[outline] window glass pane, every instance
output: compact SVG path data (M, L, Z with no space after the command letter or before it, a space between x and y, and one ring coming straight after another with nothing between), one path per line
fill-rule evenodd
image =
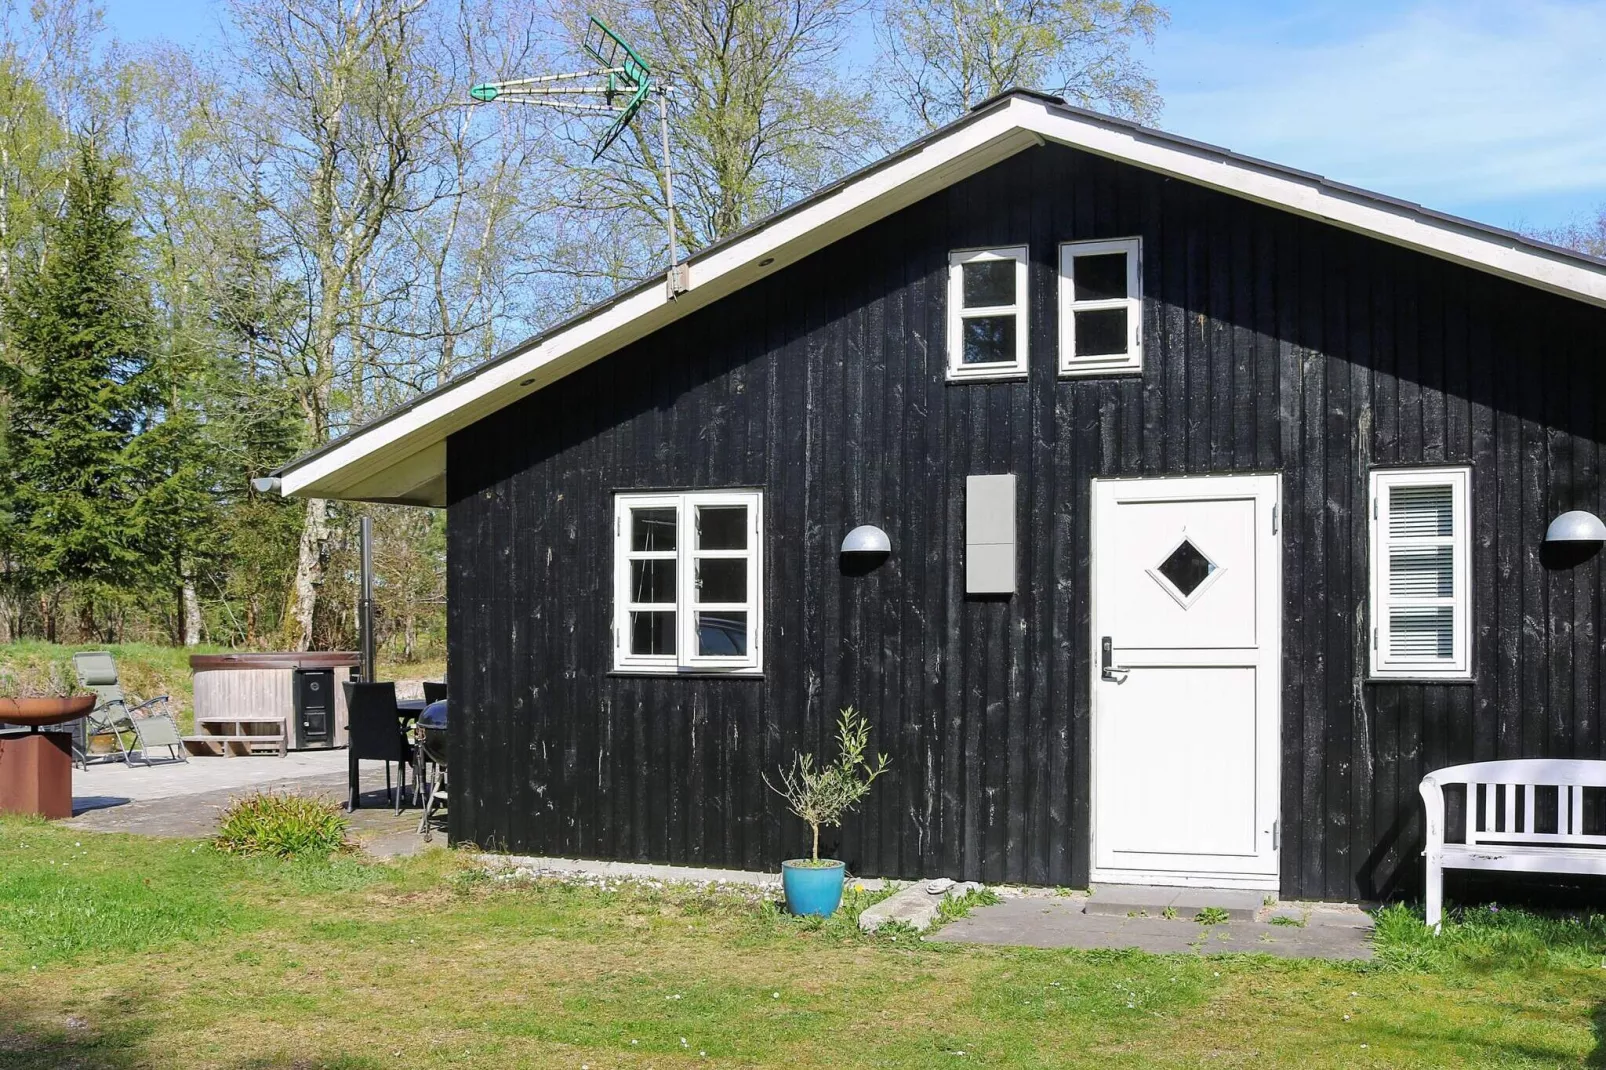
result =
M1421 547L1397 546L1390 551L1389 594L1394 597L1417 598L1452 597L1454 593L1453 584L1453 549L1448 546Z
M995 363L1013 363L1017 359L1016 346L1016 318L1012 315L965 318L960 322L963 335L962 361L965 365Z
M1436 485L1410 485L1392 486L1389 490L1389 512L1388 535L1393 538L1448 536L1453 534L1453 493L1450 484Z
M1011 259L973 261L961 265L962 281L963 307L968 308L1011 306L1015 304L1017 262Z
M1076 357L1087 357L1125 354L1128 350L1127 310L1123 308L1092 311L1074 311L1074 344Z
M630 653L635 654L672 655L676 654L675 631L675 613L671 611L640 611L631 613Z
M743 611L698 612L697 619L698 654L702 656L722 656L741 657L747 655L747 613Z
M1454 660L1454 612L1451 606L1436 607L1395 607L1390 610L1389 654L1394 658L1415 661Z
M738 550L747 548L747 507L739 505L729 506L700 507L697 511L698 533L698 545L700 549L723 549Z
M1113 253L1082 256L1074 256L1073 264L1074 300L1080 301L1127 298L1127 262L1125 253Z
M719 559L700 559L697 564L697 601L701 603L741 603L747 601L747 572L748 564L746 558L723 558Z
M631 509L631 548L635 551L673 551L676 547L677 509L668 508Z
M1170 581L1186 599L1219 567L1201 552L1190 540L1184 539L1158 567L1157 571Z
M637 603L662 603L673 604L676 600L676 562L671 559L630 561L631 577L630 600Z

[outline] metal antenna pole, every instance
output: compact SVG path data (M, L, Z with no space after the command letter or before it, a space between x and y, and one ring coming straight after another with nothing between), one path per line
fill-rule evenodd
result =
M650 92L657 91L658 97L668 249L667 294L671 300L689 289L689 265L681 265L676 225L667 99L671 87L653 84L651 68L617 34L593 15L588 19L583 48L601 67L588 71L545 75L476 84L469 91L470 98L479 103L501 101L549 107L572 114L602 113L615 117L595 147L591 162L596 163L627 128ZM573 85L567 83L601 76L607 79L605 85ZM600 96L600 102L577 99Z
M667 295L672 299L689 288L686 271L680 266L675 221L675 209L673 189L673 173L670 152L670 143L667 110L668 86L660 86L658 90L665 193L669 264L667 278Z
M360 585L359 618L361 673L364 682L373 682L375 678L376 645L374 632L373 605L372 521L368 515L360 518Z

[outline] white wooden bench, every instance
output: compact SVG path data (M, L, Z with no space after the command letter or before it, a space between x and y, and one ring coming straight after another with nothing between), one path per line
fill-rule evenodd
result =
M1441 924L1443 872L1445 868L1535 873L1606 875L1606 835L1583 832L1583 791L1587 788L1606 788L1606 761L1575 759L1518 759L1465 764L1437 770L1423 778L1419 789L1426 808L1426 923L1437 932ZM1466 790L1464 843L1445 843L1446 806L1444 787L1463 784Z

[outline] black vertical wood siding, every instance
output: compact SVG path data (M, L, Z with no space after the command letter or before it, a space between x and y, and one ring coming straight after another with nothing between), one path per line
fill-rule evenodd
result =
M893 768L830 848L860 873L1085 885L1089 870L1089 499L1093 477L1276 471L1284 473L1284 684L1282 718L1282 892L1352 899L1410 891L1420 879L1418 779L1435 765L1502 757L1605 756L1598 712L1602 578L1598 561L1548 568L1539 547L1548 519L1570 507L1602 512L1599 439L1606 312L1356 235L1059 146L1028 150L460 431L449 441L449 643L454 712L454 839L525 852L766 868L805 850L805 834L760 779L799 748L824 749L838 706L864 709ZM739 487L765 490L763 679L611 676L612 495L619 489ZM1474 683L1366 683L1368 471L1375 465L1469 462L1473 468ZM1146 366L1142 377L1066 381L1056 376L1056 277L1059 241L1142 235ZM1029 244L1031 375L1017 383L945 383L944 311L949 249ZM1019 594L986 601L963 596L963 477L1000 471L1018 474ZM868 576L844 576L836 553L843 533L862 522L887 529L893 558Z

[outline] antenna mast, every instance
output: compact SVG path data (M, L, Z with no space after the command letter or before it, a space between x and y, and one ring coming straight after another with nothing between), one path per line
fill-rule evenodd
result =
M583 47L601 66L591 70L475 84L468 93L476 103L505 102L544 106L572 114L607 114L614 118L595 146L591 162L596 162L624 132L650 93L657 95L663 162L662 182L665 199L669 262L666 285L670 299L689 289L689 265L679 264L668 126L668 86L654 83L649 67L629 45L597 18L590 15ZM600 79L598 84L575 84Z

